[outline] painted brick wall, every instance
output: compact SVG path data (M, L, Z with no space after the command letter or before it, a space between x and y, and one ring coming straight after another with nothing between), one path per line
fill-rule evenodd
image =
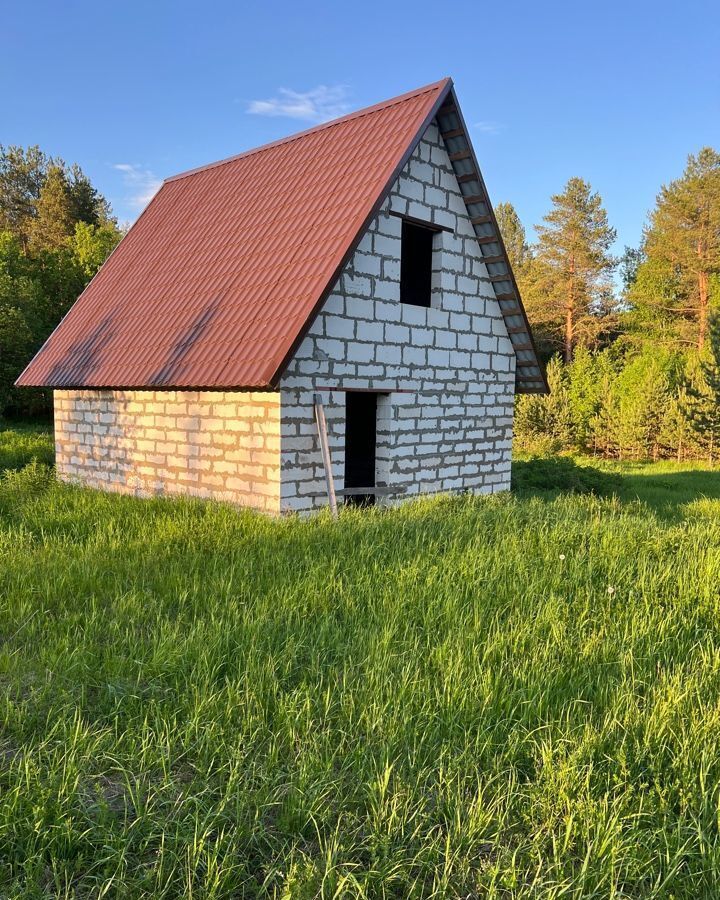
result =
M184 494L233 502L274 513L279 512L280 393L153 391L56 391L54 400L57 471L61 479L110 490L141 495Z
M339 280L281 381L282 433L281 509L309 510L326 504L325 486L312 409L312 391L335 385L389 392L378 403L377 482L397 489L389 501L420 493L457 490L488 492L509 488L515 356L444 144L434 123L429 128ZM400 304L400 272L401 220L390 211L450 227L453 233L441 232L434 238L432 307L428 309ZM345 393L338 391L320 390L326 411L336 486L343 487Z

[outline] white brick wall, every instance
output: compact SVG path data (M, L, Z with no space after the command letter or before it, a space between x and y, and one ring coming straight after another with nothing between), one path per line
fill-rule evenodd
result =
M223 500L275 513L279 512L280 482L280 395L276 392L160 391L54 391L57 472L60 479L112 491L142 495L182 494Z
M453 490L494 491L509 488L515 356L447 153L435 125L431 124L300 347L281 382L281 509L309 510L326 504L324 478L313 418L312 393L318 387L368 388L387 393L378 402L377 481L397 488L390 501L425 492ZM432 308L427 309L400 304L401 221L390 210L453 228L453 233L440 232L434 240ZM345 392L326 390L321 393L325 405L336 485L343 487Z

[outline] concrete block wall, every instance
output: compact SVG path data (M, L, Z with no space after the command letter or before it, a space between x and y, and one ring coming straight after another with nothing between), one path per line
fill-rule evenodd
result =
M326 505L325 482L313 412L313 392L319 392L325 405L336 486L344 486L345 389L360 388L378 391L376 482L393 488L387 503L422 493L464 490L488 492L509 488L515 356L445 147L434 122L428 129L338 281L287 370L276 392L108 391L56 391L55 398L57 464L60 477L107 489L142 495L181 493L224 500L270 512L309 511ZM401 219L396 212L450 228L434 235L431 308L400 304Z
M281 509L310 510L326 504L324 477L313 417L312 393L319 388L363 388L385 393L379 398L376 481L397 489L388 502L423 493L460 490L490 492L509 488L513 414L515 355L447 152L436 125L432 122L308 332L281 381ZM393 212L451 228L434 235L431 308L400 304L401 219ZM343 488L345 392L327 389L320 391L326 412L336 487Z
M61 479L103 489L140 495L182 494L228 501L276 514L280 510L280 396L278 392L156 391L55 391L55 431L57 472Z

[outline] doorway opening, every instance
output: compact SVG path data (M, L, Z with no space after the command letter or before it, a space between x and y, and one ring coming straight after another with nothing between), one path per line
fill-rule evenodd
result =
M377 425L377 393L365 391L348 391L346 395L345 474L344 482L346 490L369 488L372 492L345 493L345 505L370 506L375 504Z

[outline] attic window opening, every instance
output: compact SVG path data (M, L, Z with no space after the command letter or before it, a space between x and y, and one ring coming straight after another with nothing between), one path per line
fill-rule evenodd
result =
M401 237L401 264L400 299L402 303L423 307L431 307L432 267L434 245L438 230L429 223L425 225L403 219Z

